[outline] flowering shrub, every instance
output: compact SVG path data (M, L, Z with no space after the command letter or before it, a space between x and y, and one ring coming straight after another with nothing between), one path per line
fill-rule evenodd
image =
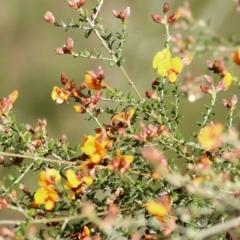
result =
M6 169L10 166L16 169L19 174L15 176L9 174L0 180L0 212L7 209L20 213L22 219L0 220L0 235L6 239L69 239L73 240L102 239L129 239L133 240L176 239L206 239L210 237L230 240L239 230L240 173L239 168L240 146L238 125L233 121L236 117L235 110L238 100L237 95L233 95L230 100L222 99L222 108L228 111L226 122L214 119L214 109L220 93L239 83L239 79L230 67L231 64L240 65L240 50L239 43L231 40L229 50L218 59L207 59L206 72L201 74L187 73L188 66L200 53L210 49L211 44L220 49L227 40L215 42L211 37L215 34L203 34L198 42L191 34L183 41L181 34L182 28L189 30L200 27L209 32L208 26L193 19L189 4L172 11L168 2L163 5L162 12L150 14L154 22L167 31L158 52L153 57L152 65L156 78L149 85L150 90L143 92L139 90L124 68L125 60L122 51L128 36L127 29L128 19L132 17L130 6L121 11L113 9L112 16L121 26L121 32L110 32L102 23L101 11L104 6L104 0L97 0L90 10L85 7L86 0L67 0L68 6L74 10L79 19L76 23L72 20L68 23L57 21L52 13L48 11L44 16L45 21L57 27L68 29L75 28L84 31L86 39L94 34L100 43L110 56L96 50L78 52L74 47L74 41L70 36L64 46L55 49L56 54L108 61L110 67L118 67L130 86L129 92L124 92L113 85L100 65L97 70L91 69L82 74L84 81L80 83L69 79L67 74L61 73L61 85L53 87L51 98L58 105L75 102L72 114L79 114L93 121L92 127L96 134L83 137L75 148L68 142L64 133L59 141L48 135L46 119L40 120L35 128L27 124L19 124L13 114L13 105L19 95L16 89L6 97L0 99L0 162ZM202 97L210 96L210 103L202 114L202 121L197 123L199 131L188 138L184 137L178 126L183 118L179 107L184 96L193 102ZM33 174L35 180L39 187L31 191L22 182L23 177ZM105 123L99 119L104 114L108 119ZM102 107L101 102L109 102L108 106ZM208 37L208 46L203 43ZM117 102L117 107L110 105Z

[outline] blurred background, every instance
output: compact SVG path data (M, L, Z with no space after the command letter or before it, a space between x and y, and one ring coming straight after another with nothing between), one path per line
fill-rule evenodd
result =
M72 16L76 22L78 18L75 11L69 7L66 2L41 0L29 1L25 0L19 1L14 0L10 1L1 1L0 6L1 18L0 25L1 33L0 40L1 52L0 57L1 69L0 74L1 82L0 97L5 97L14 89L19 90L19 97L13 107L19 123L28 123L34 127L37 123L37 119L47 118L49 135L57 139L64 133L68 136L68 140L74 144L80 142L82 134L89 134L89 130L84 120L85 116L73 112L73 103L58 106L51 99L51 92L54 85L61 86L60 79L61 72L65 72L70 79L75 79L79 85L84 79L84 73L88 70L95 70L101 65L105 71L106 79L109 85L119 87L125 92L129 92L129 87L120 70L116 67L112 68L108 67L108 63L100 60L91 60L80 58L75 59L68 55L59 55L55 53L54 49L66 43L68 37L72 37L74 41L74 51L91 50L96 47L100 51L106 52L97 39L92 34L88 40L83 37L84 31L72 29L66 32L61 28L54 27L44 21L43 16L47 11L51 11L58 22L62 20L68 22ZM110 31L121 31L120 20L113 17L112 10L124 10L127 6L131 6L131 15L128 20L129 24L127 30L130 34L125 44L124 51L126 62L124 67L142 94L147 90L151 90L151 81L156 75L152 67L152 60L155 53L163 48L165 30L161 24L154 23L149 14L154 13L162 15L162 6L165 1L155 0L123 0L119 1L106 1L100 16L104 18L103 24L110 27ZM239 34L239 28L238 24L240 15L236 10L236 4L232 1L221 1L215 0L203 2L195 0L191 0L190 5L194 19L211 20L210 27L218 34L226 38L232 33ZM201 120L199 112L204 110L203 99L191 104L185 98L181 106L181 110L186 116L182 123L183 130L191 132L197 125L192 121L188 121L190 115L192 119ZM204 54L199 58L194 58L192 63L185 71L194 71L198 69L201 74L209 74L206 65L207 58L213 60L220 56L211 56L212 52ZM169 0L171 14L185 2L181 0L174 1ZM93 0L86 0L86 8L89 8L97 1ZM224 97L230 96L237 91L233 88L229 91L224 93ZM178 31L185 32L180 29L171 28L169 33L173 34ZM234 73L238 71L238 67L234 67ZM90 126L91 130L95 124L91 122ZM185 121L187 125L187 130L184 126ZM227 112L221 111L224 116Z
M88 70L95 70L101 65L105 72L105 79L110 86L119 88L128 94L130 88L118 67L110 68L107 63L100 60L91 60L80 58L75 59L68 55L59 55L54 52L55 48L61 47L66 43L68 36L74 39L74 51L91 50L96 47L98 51L106 52L98 41L92 34L89 39L84 39L84 31L72 29L66 32L61 28L54 27L44 21L43 16L47 11L51 11L58 22L62 20L67 23L72 16L77 23L78 18L76 11L67 6L67 2L56 0L37 0L33 1L23 0L12 0L10 1L1 1L0 6L1 19L0 24L0 46L1 50L0 59L0 76L1 82L0 97L5 97L14 89L19 90L19 97L15 103L13 110L17 118L18 123L28 123L34 127L39 119L47 118L49 137L60 138L62 134L66 134L72 146L81 143L83 134L92 134L96 123L83 121L85 116L74 112L73 103L61 105L56 105L51 98L51 92L54 86L61 86L60 79L61 73L65 72L69 79L74 79L79 85L84 79L84 73ZM113 16L112 9L123 11L127 6L131 6L131 15L128 20L127 32L131 33L124 46L124 54L126 61L124 67L135 84L142 94L146 91L151 89L151 81L156 75L152 66L152 60L157 51L163 48L165 29L161 24L154 23L150 15L152 13L162 15L163 0L112 0L106 2L100 15L104 18L103 23L105 27L109 26L111 31L115 32L121 30L121 22ZM223 1L215 0L207 1L189 0L194 19L211 20L210 27L217 34L227 39L233 32L236 36L236 40L240 37L239 26L240 13L236 11L237 5L233 0ZM196 122L202 120L200 112L205 110L204 104L210 104L210 98L207 96L193 103L183 97L179 112L185 115L180 127L184 135L188 136L198 129ZM226 51L213 56L212 51L205 53L198 57L194 56L193 61L183 72L182 76L188 71L193 72L199 69L200 75L210 74L206 64L207 59L213 60L226 55ZM227 115L227 109L222 106L221 99L223 97L229 100L233 94L239 94L236 85L226 92L221 92L218 97L219 101L215 110L217 120L224 120ZM171 14L184 4L184 0L175 1L169 0ZM235 75L239 75L240 67L232 64L230 71ZM90 8L97 1L93 0L86 0L86 8ZM174 34L178 31L185 32L181 29L170 28L170 33ZM0 174L7 170L0 167Z

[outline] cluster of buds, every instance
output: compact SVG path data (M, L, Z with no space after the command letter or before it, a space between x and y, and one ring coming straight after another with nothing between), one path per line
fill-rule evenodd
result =
M128 109L124 112L119 112L115 114L112 118L110 123L108 124L102 124L107 128L105 129L110 132L108 133L112 136L117 133L120 134L124 134L125 132L125 128L126 128L132 125L132 122L134 118L135 109Z
M113 157L111 163L107 165L110 170L114 170L120 172L122 175L130 169L130 165L133 161L134 160L133 156L127 155L121 155L119 150L117 150L116 153L116 157Z
M146 127L143 123L140 123L141 131L140 133L136 134L132 137L135 137L133 138L139 141L148 141L154 138L158 138L159 136L163 136L170 137L171 135L168 128L167 127L163 125L157 126L155 126L151 124Z
M163 6L163 12L165 16L166 17L162 17L159 15L155 14L151 14L152 18L156 23L167 24L175 22L181 15L180 11L177 11L167 18L167 15L166 15L170 8L169 4L167 3L166 2Z
M69 37L66 44L62 45L64 46L60 48L56 48L55 51L56 53L61 55L66 54L73 54L73 47L74 43L73 39Z
M234 110L238 101L238 99L236 95L233 95L230 101L225 100L227 99L222 99L222 101L223 105L232 111Z
M81 87L77 87L76 82L73 80L69 81L67 75L64 73L62 73L61 78L61 82L64 87L60 89L59 87L55 86L52 92L52 99L58 104L62 104L69 101L70 97L74 97L75 101L80 103L80 105L75 105L74 108L76 112L81 113L85 113L87 110L92 111L95 109L97 103L99 102L101 93L101 89L105 88L105 82L103 81L104 77L104 73L101 67L99 67L97 72L96 73L92 71L87 71L85 74L85 81L79 86ZM93 98L89 93L89 91L87 94L82 91L87 88L91 90L96 90L95 95Z
M227 72L225 65L225 63L223 59L221 58L217 60L216 60L212 62L213 61L207 61L208 69L214 73L218 74L221 77L225 76L225 75Z
M232 76L229 72L227 72L224 77L223 76L221 80L215 88L213 79L210 76L206 75L204 75L204 78L209 85L210 83L210 86L205 85L201 84L200 87L200 88L203 92L208 93L212 95L216 95L217 92L221 91L225 91L231 86L233 77Z
M47 122L45 119L41 120L39 118L37 127L33 128L31 125L27 124L25 133L23 135L23 141L27 141L27 145L26 145L29 149L30 151L35 150L38 148L39 148L45 144L47 134L46 129Z
M130 7L127 7L124 11L120 11L114 10L112 11L114 16L117 18L121 19L123 23L125 23L127 18L130 16L131 10L130 12Z

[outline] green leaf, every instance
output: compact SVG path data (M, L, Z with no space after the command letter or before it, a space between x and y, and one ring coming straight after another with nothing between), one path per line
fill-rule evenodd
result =
M91 35L92 29L85 31L85 38L87 38Z
M90 57L91 53L89 51L85 50L83 52L86 57Z
M198 126L201 126L202 124L202 122L196 122Z
M7 174L7 178L11 181L13 182L15 179L11 174Z
M109 66L112 67L115 65L115 61L114 60L110 60L109 62Z
M98 17L95 19L95 23L98 23L102 21L102 17Z
M55 230L49 230L48 233L49 235L55 238L56 238L58 234L57 233Z
M69 22L69 23L71 26L74 22L74 18L72 16Z
M42 160L37 159L35 162L36 164L40 166L42 164Z

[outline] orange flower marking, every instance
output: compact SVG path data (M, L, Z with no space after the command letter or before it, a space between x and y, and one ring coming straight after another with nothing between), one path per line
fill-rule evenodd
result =
M58 173L60 172L54 169L48 169L45 171L41 171L39 175L38 182L38 184L42 187L54 187L56 183L56 182L60 181L61 177L60 173Z
M161 76L167 76L169 80L171 83L175 83L177 79L178 74L180 73L183 68L183 62L179 57L171 58L171 53L169 49L164 49L156 54L153 61L153 68L157 69L158 74Z
M101 77L99 78L95 73L91 71L87 71L85 74L85 82L88 88L92 90L100 90L106 88L106 84L105 83Z
M38 189L34 195L34 200L35 204L40 205L45 204L45 209L50 211L51 210L52 210L55 204L59 198L59 196L57 192L51 188L49 187L42 187Z
M59 88L56 86L55 86L52 92L51 96L54 101L56 101L57 104L63 104L63 103L68 101L69 99L70 94L69 92Z
M111 165L110 163L108 166L108 168L111 170L116 170L120 171L121 174L124 174L130 168L130 164L133 162L134 158L133 156L127 155L121 155L119 150L117 150L116 153L116 157L112 159Z
M238 65L240 65L240 48L239 46L238 51L233 52L231 55L232 60Z
M199 143L202 147L204 149L207 151L215 149L221 146L222 140L222 133L224 128L222 124L218 123L214 125L210 125L203 128L198 135L198 141Z

